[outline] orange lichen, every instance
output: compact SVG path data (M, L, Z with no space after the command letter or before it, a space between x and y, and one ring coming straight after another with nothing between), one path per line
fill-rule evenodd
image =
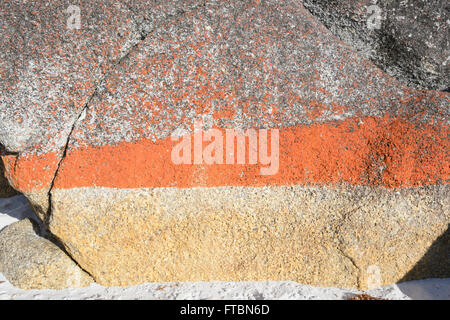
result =
M314 184L331 184L346 182L355 185L377 185L391 188L398 187L410 187L449 182L450 175L449 142L449 126L437 126L429 124L416 125L405 120L394 119L386 116L382 118L372 117L348 119L337 123L320 123L309 126L294 127L280 130L279 161L279 171L274 175L264 176L260 175L261 165L213 164L188 165L184 164L176 165L171 160L171 151L176 142L169 138L155 142L144 139L134 143L123 142L116 145L107 145L100 147L85 147L68 151L55 182L55 188L66 188L99 186L121 188L160 187L176 187L185 188L199 186L248 186ZM22 191L35 191L48 185L54 171L42 168L54 169L57 157L51 153L44 156L18 159L15 168L8 157L4 157L8 173L18 189Z

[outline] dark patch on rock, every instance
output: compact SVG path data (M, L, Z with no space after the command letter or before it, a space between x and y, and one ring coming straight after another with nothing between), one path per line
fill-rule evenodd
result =
M3 161L0 158L0 198L4 198L11 197L18 194L16 190L15 190L10 186L8 181L5 176L5 173Z
M445 232L435 240L425 254L409 272L402 278L400 282L420 279L435 278L450 278L450 223L449 226Z
M368 20L375 17L375 12L368 9L375 2L367 0L344 0L340 1L332 0L303 0L304 6L324 24L331 31L343 41L349 44L365 57L370 59L380 68L404 84L419 89L448 90L450 79L449 65L450 61L449 42L449 33L450 5L448 1L442 0L426 1L422 0L400 1L381 0L375 3L381 10L380 28L368 28Z

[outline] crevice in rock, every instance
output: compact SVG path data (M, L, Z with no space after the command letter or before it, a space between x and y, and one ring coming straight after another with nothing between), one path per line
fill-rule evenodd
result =
M30 220L34 231L37 236L44 238L54 244L60 249L82 270L93 278L93 276L87 271L80 266L71 256L67 251L60 239L53 235L44 224L31 219Z
M445 58L444 52L448 49L448 41L446 45L436 40L431 44L427 44L429 40L424 37L433 30L431 22L439 23L433 20L431 12L442 12L442 18L440 23L445 26L442 21L446 21L448 14L442 0L442 6L439 10L439 2L421 2L426 5L421 11L423 15L418 14L419 7L413 10L408 9L406 13L399 10L404 9L399 2L391 1L378 2L381 25L373 29L368 29L367 24L370 14L364 11L370 5L370 1L362 2L359 10L345 7L352 1L319 0L303 0L302 4L321 24L339 39L350 47L361 56L373 62L380 70L394 78L401 84L410 88L421 90L434 90L446 92L449 79L445 72L445 67L442 63ZM406 19L417 19L417 23L430 27L422 31L397 22L404 20L407 13ZM442 46L441 54L427 52L434 46ZM414 41L409 40L404 34L409 32ZM434 31L434 38L440 39L439 32Z
M122 4L124 6L131 12L130 16L136 26L138 32L140 36L140 41L143 41L148 33L145 33L141 26L135 18L134 14L135 15L136 14L132 8L125 2L123 1L119 1L121 5Z
M125 54L112 65L110 69L100 80L95 87L94 91L88 99L86 103L75 118L74 122L72 124L63 149L61 157L58 163L49 188L48 195L48 208L45 221L43 222L47 225L51 216L52 210L52 192L56 178L57 178L59 171L65 158L66 157L72 135L75 128L80 119L83 115L89 108L89 106L96 95L98 91L101 86L116 67L122 63L146 38L151 32L151 31L144 33L142 32L141 27L133 16L133 20L136 24L137 30L140 35L140 40L135 43ZM174 19L175 18L181 16L187 12L181 9L177 14L173 15L168 15L168 18ZM206 6L206 1L202 1L202 3L192 9L193 10L199 9ZM121 2L123 4L129 9L132 14L135 14L133 10L128 6Z
M361 288L361 277L362 279L361 269L353 258L344 251L343 246L343 241L340 237L341 231L342 226L344 225L345 221L347 221L350 215L357 211L362 207L360 206L357 207L342 214L342 216L334 231L335 235L335 239L336 238L338 242L337 249L344 258L351 262L351 264L355 267L357 271L356 282L358 288Z
M352 264L357 270L356 282L358 289L361 289L361 269L356 263L353 258L345 253L341 247L341 244L343 244L339 241L340 242L338 248L337 246L337 250L341 253L341 255L352 263Z
M45 218L44 223L47 227L49 225L49 221L52 211L52 192L54 185L55 181L57 177L63 161L65 159L71 138L74 130L78 122L83 115L87 110L90 103L95 95L96 95L98 86L97 86L92 95L88 99L88 100L77 116L74 122L73 122L65 143L62 154L58 163L49 188L48 195L48 209Z
M1 143L0 144L0 156L13 155L18 156L19 154L19 152L14 152L8 151L6 147Z
M61 156L59 160L47 193L48 199L48 208L44 218L43 224L46 229L46 237L64 251L74 262L78 266L95 280L95 277L90 273L79 265L66 249L62 241L49 230L50 221L53 211L53 204L52 193L56 179L58 175L68 151L71 139L74 131L80 119L84 118L84 113L88 110L91 103L94 98L98 93L99 89L113 71L141 44L152 31L144 32L133 16L133 20L136 25L136 29L140 36L140 39L135 44L131 46L129 50L110 67L109 71L105 73L95 86L93 93L88 98L85 104L78 113L72 124L64 145ZM168 15L168 18L174 19L186 13L186 11L182 10L173 15ZM195 10L205 6L206 4L206 0L191 10ZM135 13L132 9L125 5L132 14L132 17Z
M10 182L5 174L5 170L3 161L0 157L0 197L10 197L19 194L19 192L12 187Z
M138 31L141 37L141 41L145 39L147 35L153 31L154 30L146 31L145 31L143 26L149 19L145 16L142 18L143 20L140 24L135 17L135 15L139 15L134 9L134 8L129 5L125 2L121 0L120 3L124 6L132 13L131 17L138 29ZM166 19L172 19L183 15L187 12L183 9L179 9L176 14L166 14ZM202 0L204 1L199 1L200 3L189 10L189 12L199 9L206 6L207 2L207 0Z
M36 233L40 236L46 239L54 244L66 254L81 270L87 274L93 279L95 280L94 276L88 271L81 266L71 255L66 248L61 240L55 235L50 232L45 224L43 224L38 226L38 230L36 230Z
M61 157L58 163L49 188L48 195L48 208L45 221L43 222L47 225L51 216L52 210L52 192L56 178L57 178L59 171L65 158L66 157L72 135L80 119L83 115L89 108L89 106L96 95L99 89L104 83L108 77L115 69L119 65L141 44L152 31L145 33L141 32L141 27L133 17L133 20L136 24L137 30L140 35L140 40L135 43L124 55L113 64L108 72L104 74L102 78L98 82L95 87L94 91L88 99L85 105L81 109L72 124L63 149ZM181 9L177 14L173 15L166 15L172 19L181 16L187 12ZM206 1L203 1L202 3L195 7L190 11L195 10L206 6ZM129 9L132 14L135 14L133 10L128 6L121 2L123 4Z

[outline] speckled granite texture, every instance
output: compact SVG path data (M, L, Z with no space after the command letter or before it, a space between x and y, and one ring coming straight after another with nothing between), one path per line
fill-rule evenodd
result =
M25 5L12 1L0 4L0 14L6 28L0 28L0 141L6 152L2 157L10 183L27 196L36 212L76 262L101 284L125 285L151 281L244 280L293 280L308 284L365 288L368 267L374 264L380 267L383 285L398 281L408 274L418 278L432 274L449 277L449 265L443 260L440 247L431 254L434 265L408 273L448 227L449 135L449 93L430 90L418 90L402 84L334 34L303 6L302 1L137 1L114 1L69 2L82 8L80 30L67 30L66 2L30 2ZM273 175L260 175L260 164L175 164L171 155L175 143L170 134L182 129L195 138L193 123L201 120L204 130L214 129L223 134L228 129L279 130L279 168Z

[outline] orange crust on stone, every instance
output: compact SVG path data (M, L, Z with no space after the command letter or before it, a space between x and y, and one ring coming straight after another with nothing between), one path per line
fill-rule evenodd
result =
M75 149L69 149L55 180L54 188L61 189L98 186L117 188L170 187L189 188L193 187L291 185L308 184L332 184L344 182L354 185L376 185L391 188L414 187L432 184L447 184L450 177L449 140L449 129L448 125L426 124L417 125L408 121L387 117L372 117L348 119L335 123L324 123L280 129L279 160L278 174L266 176L260 175L261 164L251 165L223 164L203 165L176 165L171 160L172 147L179 142L168 138L156 142L144 139L134 143L125 142L97 147L92 146ZM58 160L58 155L50 154L21 158L16 161L13 156L4 156L7 171L16 188L23 192L36 192L50 186Z

